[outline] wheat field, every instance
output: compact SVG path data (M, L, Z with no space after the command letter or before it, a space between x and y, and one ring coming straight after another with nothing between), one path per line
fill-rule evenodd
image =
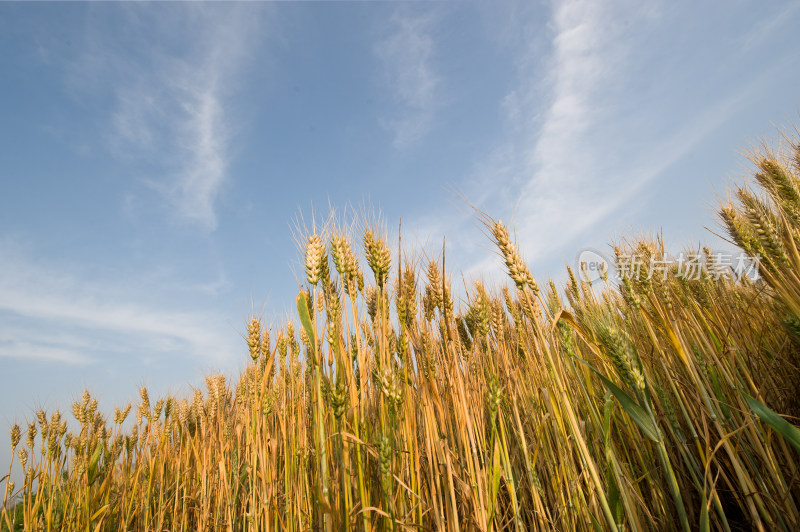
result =
M89 391L66 412L36 412L30 423L11 429L11 444L25 480L14 486L10 474L0 480L2 530L171 531L220 530L330 531L663 530L800 530L800 433L797 429L800 401L800 141L788 135L775 145L752 152L753 178L721 204L718 214L732 241L759 263L759 278L737 277L708 249L686 251L699 268L693 277L666 263L663 243L635 238L615 245L616 263L640 256L642 269L617 281L604 274L591 284L569 269L567 285L537 284L506 226L484 213L477 213L511 278L507 286L470 285L463 297L455 298L445 255L419 262L389 249L385 235L372 226L353 234L332 223L303 237L305 277L294 319L280 325L251 319L241 354L253 360L236 379L211 374L193 396L152 398L142 387L139 403L119 408L108 419Z

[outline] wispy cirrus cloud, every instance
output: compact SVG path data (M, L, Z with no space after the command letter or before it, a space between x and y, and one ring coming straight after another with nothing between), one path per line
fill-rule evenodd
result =
M553 31L552 55L547 67L545 90L550 96L545 108L536 108L531 101L512 92L510 98L520 102L516 109L521 114L511 117L521 129L535 115L541 117L541 122L529 130L529 148L516 149L517 168L526 178L518 191L517 226L533 260L540 259L570 244L573 239L604 223L627 205L629 211L647 184L661 175L731 116L762 80L764 71L734 86L725 86L712 101L700 106L688 99L683 101L675 94L688 93L693 87L675 83L669 91L660 88L661 81L675 75L661 69L659 64L636 65L638 50L652 45L651 36L664 22L663 4L655 3L644 6L625 0L601 4L589 0L567 0L554 3L550 25ZM521 85L530 94L533 81ZM672 112L684 119L676 120L668 113ZM658 121L665 125L660 128L651 127ZM649 49L648 54L658 54L658 49ZM650 136L643 138L641 131L647 131Z
M374 52L382 64L384 77L383 82L391 93L397 105L395 111L382 120L383 125L394 134L393 145L400 150L420 141L431 129L438 100L441 80L434 67L435 46L431 33L436 21L431 13L413 15L398 9L391 18L391 33L375 45Z
M16 358L28 360L36 360L78 365L87 365L93 362L92 358L86 355L84 346L74 346L66 347L49 340L42 338L42 331L34 331L30 330L18 331L0 330L0 358ZM24 334L27 340L21 339Z
M132 353L149 353L153 356L177 355L185 356L215 364L227 363L226 357L236 351L236 336L219 315L206 311L188 310L145 301L140 295L147 292L147 279L130 279L124 283L108 283L65 272L55 265L47 266L33 260L12 243L1 241L0 250L4 259L0 275L0 357L46 360L72 364L85 364L113 361L114 356L128 356Z
M542 20L540 11L524 3L515 4L513 22L520 27L509 28L506 46L515 57L516 76L500 105L505 114L505 138L474 168L472 178L462 186L466 198L516 229L521 250L535 272L545 263L560 272L564 253L572 258L576 240L589 237L604 242L612 236L613 215L632 212L647 194L645 188L733 116L771 73L769 69L755 73L739 84L724 84L711 102L692 100L695 78L675 79L675 66L656 62L663 52L658 46L675 46L665 33L653 37L666 24L677 24L663 3L641 5L625 0L602 3L585 0L553 1L549 19ZM455 262L468 265L465 275L495 278L502 272L501 262L486 252L490 246L475 230L469 214L443 219L441 215L407 224L422 228L421 235L430 234L431 227L448 236L449 244L480 239L484 244L455 246ZM692 41L680 43L691 50Z
M647 24L650 13L624 2L605 4L588 1L554 2L550 23L552 32L551 55L546 64L544 88L534 91L535 80L529 79L528 63L537 60L533 55L522 60L520 86L509 94L507 102L514 102L509 118L522 132L523 143L512 150L516 168L524 177L517 195L517 224L531 254L539 256L595 222L618 203L622 175L611 170L618 162L609 142L601 136L604 120L620 111L619 81L626 78L626 60L639 34L626 32L626 28ZM531 95L547 94L546 106L533 102ZM531 123L530 116L539 116L539 121Z
M615 111L614 81L623 76L626 57L636 42L628 35L623 37L625 28L645 20L649 15L632 6L580 1L553 2L550 19L543 22L539 9L521 2L513 4L514 16L510 23L519 26L507 34L519 36L504 43L515 56L516 74L499 108L505 113L507 138L495 147L485 159L476 163L472 180L465 185L464 195L481 208L516 228L527 258L535 260L600 218L616 200L613 183L597 181L612 165L602 139L597 137L598 125ZM481 256L464 272L469 276L497 276L497 259L485 254L485 245L480 247ZM460 216L443 224L456 241L465 233L476 234L468 227L474 223ZM541 36L549 33L549 45L543 46ZM618 16L627 8L625 22Z
M228 178L231 138L238 126L234 122L234 94L252 48L257 45L263 18L258 6L237 6L181 5L177 6L159 6L158 10L128 9L125 35L131 41L124 46L117 43L117 36L107 29L93 29L85 53L77 63L73 76L83 78L77 82L96 92L110 92L113 99L110 121L111 133L109 143L117 155L133 164L145 164L149 169L141 179L165 198L178 218L206 229L214 229L217 223L216 202Z
M783 7L776 13L756 22L750 31L741 37L741 52L745 53L750 51L766 41L771 34L780 31L787 31L782 26L789 25L800 8L800 4L792 3Z

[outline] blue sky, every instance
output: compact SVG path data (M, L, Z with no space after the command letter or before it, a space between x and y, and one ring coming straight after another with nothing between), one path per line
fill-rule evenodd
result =
M65 409L88 386L108 409L125 404L143 383L157 393L185 391L210 371L237 372L248 360L241 334L252 309L277 323L292 313L300 258L293 234L299 219L324 218L328 212L380 211L393 241L401 218L404 243L435 253L446 235L448 266L468 276L501 279L502 266L459 195L515 227L521 250L539 281L558 278L584 246L603 250L613 237L662 230L673 250L702 241L720 244L704 227L716 228L715 202L748 168L740 152L756 139L776 137L775 127L797 123L800 106L800 9L796 2L598 2L584 1L531 2L151 4L137 3L0 3L0 372L0 426L26 421L37 407ZM7 445L1 446L0 463L8 463Z

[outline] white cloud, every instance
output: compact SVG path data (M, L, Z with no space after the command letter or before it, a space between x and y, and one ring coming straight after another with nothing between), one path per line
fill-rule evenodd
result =
M773 16L762 19L753 24L753 28L740 39L741 45L741 53L751 52L750 51L769 39L775 32L788 31L781 26L790 24L797 11L800 10L800 4L794 3L790 3Z
M729 118L762 80L765 72L719 94L693 114L688 111L697 102L660 100L665 95L655 91L656 97L642 95L632 86L645 86L657 79L658 65L650 65L649 71L636 73L644 79L633 79L632 57L639 49L654 45L647 39L661 21L658 3L643 7L627 1L600 3L587 0L555 2L551 21L553 53L546 77L550 100L543 111L527 102L520 119L540 113L541 126L530 129L531 148L522 148L518 153L518 170L528 177L519 191L517 228L531 260L542 259L568 246L573 239L591 230L628 205L635 205L634 199L646 184L660 175ZM661 106L684 104L685 120L660 131L646 128L655 135L646 139L636 137L643 121L654 120L670 123L672 119ZM530 90L533 80L521 85ZM673 90L683 90L679 84Z
M543 58L539 36L544 29L540 14L533 6L515 5L515 23L524 26L507 32L522 38L507 44L516 55L517 77L501 104L506 114L508 139L497 146L486 160L476 165L472 182L466 185L465 194L473 203L515 228L521 239L520 246L528 260L535 261L605 214L611 205L616 205L619 192L607 182L597 183L598 176L609 166L602 139L592 138L593 128L612 112L613 100L609 85L622 74L626 55L633 43L621 37L625 27L619 15L624 11L629 24L635 25L648 15L628 6L603 4L591 1L554 2L552 17L545 27L551 33L550 58ZM482 255L465 271L470 275L495 278L500 262L486 255L487 243L478 249ZM463 234L471 223L462 216L446 222L448 235Z
M505 111L507 139L500 142L484 161L475 166L472 179L464 185L464 195L479 207L516 230L520 249L535 273L541 263L572 259L574 241L609 225L610 217L635 203L646 184L659 176L734 114L768 73L764 72L742 84L729 88L692 115L690 110L698 102L684 101L648 86L664 74L656 63L639 72L637 61L656 53L651 35L661 22L660 4L639 5L626 1L601 3L587 0L553 2L550 20L544 25L536 8L515 6L515 23L524 27L508 29L507 34L522 36L505 44L516 56L517 75L500 107ZM467 276L497 279L503 263L486 251L492 248L487 238L479 245L449 246ZM469 215L411 221L408 226L424 229L434 227L454 243L480 238ZM665 109L653 106L686 104L683 122L664 114ZM544 26L550 34L549 56L544 55L541 37ZM653 127L652 121L661 119L665 127ZM604 229L598 239L611 237ZM641 138L642 131L648 131L648 138Z
M178 354L212 363L224 363L237 352L237 340L234 330L225 326L223 317L209 312L166 307L143 302L140 294L148 292L146 279L140 279L111 284L95 281L62 272L62 268L40 266L11 245L0 243L4 260L0 275L0 315L5 315L0 324L0 357L30 358L77 364L97 362L102 358L139 352L164 355Z
M520 191L518 229L525 237L529 252L537 257L603 216L619 193L608 179L598 183L613 156L604 150L604 139L590 135L604 118L612 115L615 104L610 86L617 79L624 76L625 58L634 42L631 35L624 36L621 13L625 11L629 24L643 23L645 17L632 6L604 4L588 1L556 2L551 21L553 50L547 73L549 102L544 110L533 108L522 98L522 120L526 114L541 113L541 126L529 133L530 146L519 154L520 170L529 177ZM531 81L523 81L523 90L530 90Z
M242 70L259 33L261 16L258 6L237 6L233 8L201 5L179 5L145 11L129 8L126 34L131 35L136 52L124 46L114 46L116 37L105 30L94 30L86 54L81 59L73 76L88 78L76 81L85 89L102 92L110 87L114 100L111 119L112 134L110 144L117 155L131 162L144 162L152 168L143 180L166 198L179 218L207 229L216 228L216 202L228 178L231 136L235 128L232 122L233 93Z
M19 358L29 360L38 360L80 365L90 364L93 360L78 349L66 349L62 347L55 346L38 340L37 335L32 334L29 340L20 340L17 335L13 339L5 340L0 339L0 358ZM38 337L41 337L43 331L39 331ZM0 331L1 336L4 331Z
M385 77L384 82L398 104L396 112L383 120L383 124L394 133L394 146L399 149L412 145L423 138L432 126L438 95L440 79L433 66L433 61L435 52L431 29L435 22L431 14L419 15L411 15L397 10L391 19L392 33L387 37L376 44L374 51L383 64Z

